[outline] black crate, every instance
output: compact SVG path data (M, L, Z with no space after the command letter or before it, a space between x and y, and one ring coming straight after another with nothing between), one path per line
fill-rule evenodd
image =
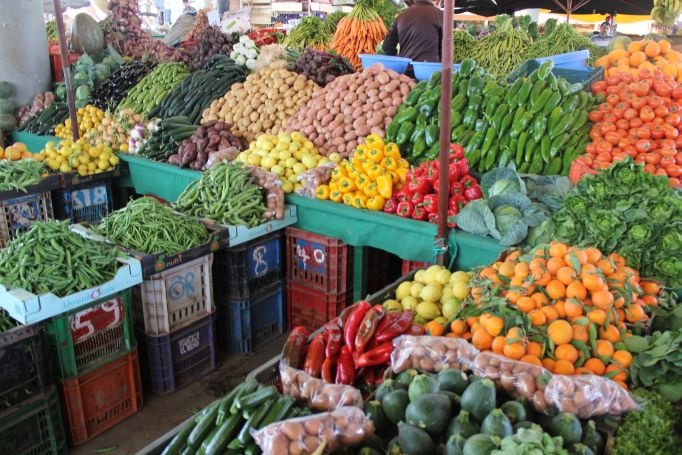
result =
M107 215L113 211L113 197L111 180L99 180L70 186L53 193L53 201L55 216L59 219L67 219L74 223L89 222L94 223L98 222Z

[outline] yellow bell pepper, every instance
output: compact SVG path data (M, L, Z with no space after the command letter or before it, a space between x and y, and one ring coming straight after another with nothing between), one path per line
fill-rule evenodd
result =
M386 155L381 162L381 166L388 170L394 170L398 168L398 163L396 159L388 155Z
M352 191L354 191L356 188L355 182L350 178L348 177L343 177L339 179L338 186L339 190L345 193Z
M395 171L398 175L400 179L400 182L404 183L406 180L407 173L409 172L409 169L405 168L400 168Z
M330 192L329 199L332 201L338 203L342 202L344 197L344 194L337 190L333 190Z
M326 200L328 200L330 196L330 189L328 185L321 185L316 188L315 195L317 199Z
M345 167L343 166L337 166L337 167L333 169L331 176L332 180L338 179L342 177L347 177L348 173Z
M399 158L398 161L398 167L400 168L409 169L410 167L408 161L403 158Z
M355 192L350 192L348 193L343 193L343 197L342 198L343 204L351 206L353 205L354 197Z
M384 143L382 138L376 134L371 134L365 138L365 143L367 147L371 147L377 145L377 144L383 146Z
M383 176L379 176L376 181L379 195L384 198L391 198L393 193L393 181L391 177L385 175Z
M374 163L380 163L381 161L384 157L384 153L382 149L371 147L368 153L368 158Z
M369 198L366 203L366 208L370 210L376 211L380 211L384 209L385 199L381 196L374 196L370 198Z
M377 183L373 181L368 181L363 187L363 192L366 196L371 197L379 195L379 189Z
M338 191L339 190L337 181L333 180L331 180L329 184L330 193L334 191Z
M367 154L368 149L365 145L362 145L358 146L353 154L353 159L365 159Z
M368 171L368 174L369 178L375 181L380 176L385 174L385 170L377 165L373 165Z
M365 174L358 174L358 175L354 182L356 186L356 188L361 189L369 182L369 177Z
M398 145L394 143L387 143L385 147L385 155L393 158L397 160L401 158L400 151Z
M353 207L358 208L366 208L366 203L368 199L368 197L364 194L359 192L354 196L353 201Z

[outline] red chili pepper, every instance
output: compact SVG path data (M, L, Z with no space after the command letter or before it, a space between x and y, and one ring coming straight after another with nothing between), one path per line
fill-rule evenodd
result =
M312 376L319 379L323 362L325 358L325 348L326 342L324 333L320 333L313 338L308 348L304 364L304 371Z
M321 376L324 381L330 384L335 383L335 374L334 370L336 366L337 361L336 357L332 358L327 358L322 362Z
M341 328L337 324L333 323L328 323L325 327L325 332L327 339L325 350L325 354L326 358L335 358L339 351L341 346L343 334Z
M461 145L457 144L450 144L450 151L451 149L450 158L452 160L459 160L465 157L464 149Z
M363 354L357 359L356 366L358 368L389 364L388 363L393 349L392 341L388 341L375 348L374 349Z
M412 218L416 220L427 220L428 216L428 212L424 209L422 205L420 205L415 207L412 214Z
M347 346L342 346L338 357L335 382L337 384L345 384L349 385L355 383L355 366L352 354L350 348Z
M304 359L307 346L307 341L311 333L304 327L298 326L293 329L288 337L283 350L283 359L291 368L299 368Z
M480 186L477 184L475 184L466 189L464 193L465 197L470 201L482 198L483 196Z
M411 218L414 208L414 206L411 201L403 201L398 203L396 213L398 216L406 218Z
M424 335L425 331L423 327L418 324L414 323L416 324L412 324L412 325L406 333L408 335L415 336L419 336Z
M362 353L369 342L373 337L380 320L384 314L384 308L380 305L376 305L367 311L358 329L354 342L354 351L358 353Z
M383 212L393 214L397 212L397 206L398 202L394 198L390 198L390 199L385 200Z
M423 204L424 207L429 214L437 213L438 209L438 202L439 196L436 194L429 194L424 197Z
M403 314L403 312L392 312L385 315L380 322L375 332L374 339L376 342L377 337L383 332Z
M383 343L392 340L408 331L412 325L414 314L411 310L398 313L398 316L389 323L384 326L381 331L378 330L375 336L376 343Z
M361 301L356 304L354 309L348 318L343 328L344 332L344 341L346 346L352 351L354 346L355 338L359 328L367 312L371 307L370 303L366 301Z

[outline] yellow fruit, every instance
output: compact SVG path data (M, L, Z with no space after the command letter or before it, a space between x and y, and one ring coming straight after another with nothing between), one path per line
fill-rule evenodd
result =
M432 302L437 302L441 299L442 291L442 287L438 284L430 284L424 287L423 287L419 294L419 298L422 300Z
M417 282L413 282L410 289L410 295L416 298L419 297L420 294L422 290L425 286L423 283Z
M449 282L452 284L459 282L465 283L465 284L469 282L470 277L466 272L462 271L458 271L451 274Z
M460 299L465 299L469 294L469 288L468 284L461 282L455 282L452 286L452 291L453 297Z
M401 303L395 300L387 300L383 303L383 307L388 313L402 311L402 308Z
M401 301L406 297L410 295L411 283L407 281L401 283L400 284L396 290L396 300Z
M67 163L62 163L59 168L59 171L63 173L66 173L71 172L72 169L71 168Z
M401 300L401 305L404 311L416 311L416 308L419 302L416 298L410 295Z
M104 160L100 159L97 164L98 169L103 171L104 170L108 169L110 165L108 160Z
M452 298L443 303L442 308L442 313L445 318L449 320L453 319L457 314L459 310L461 305L461 301L454 298Z
M438 307L434 302L423 301L417 305L416 309L417 315L429 321L432 320L441 315L440 309Z
M414 280L423 284L427 284L425 278L425 270L419 270L415 273L414 278Z
M109 158L109 163L113 166L115 166L119 164L120 162L119 156L113 155Z

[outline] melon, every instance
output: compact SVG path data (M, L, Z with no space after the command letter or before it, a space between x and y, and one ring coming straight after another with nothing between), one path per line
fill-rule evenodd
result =
M8 114L0 114L0 130L7 132L14 130L16 127L16 119L14 115Z
M96 20L87 14L81 12L73 20L71 31L71 46L73 50L79 53L86 53L92 55L103 50L105 46L105 40L103 31Z

